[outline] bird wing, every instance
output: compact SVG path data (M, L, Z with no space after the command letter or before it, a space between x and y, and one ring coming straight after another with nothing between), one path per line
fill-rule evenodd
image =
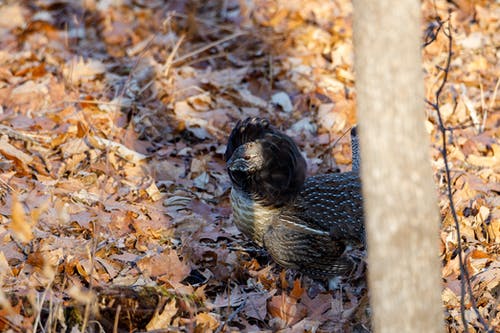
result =
M304 272L312 277L321 278L339 275L347 275L352 271L354 262L347 256L343 255L345 248L345 244L333 240L327 235L323 235L316 233L309 233L299 229L294 229L282 221L279 223L273 224L264 235L264 246L274 260L282 266L299 270Z
M357 242L364 243L364 234L363 213L361 191L361 182L358 174L354 172L326 174L310 177L306 180L304 188L296 199L293 205L289 205L281 211L280 221L294 228L302 228L306 233L323 234L327 234L334 240L341 240L347 243Z

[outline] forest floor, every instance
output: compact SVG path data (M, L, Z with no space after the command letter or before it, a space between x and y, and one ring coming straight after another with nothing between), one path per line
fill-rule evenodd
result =
M266 117L293 137L307 157L310 174L350 170L350 135L342 136L356 122L352 32L352 4L346 0L170 1L70 1L43 0L30 2L6 1L0 8L0 331L17 332L105 331L206 332L246 331L323 332L369 332L370 312L366 287L360 279L345 281L340 289L328 292L322 284L280 268L261 250L244 238L233 225L228 197L230 186L223 159L227 137L237 120L250 116ZM426 104L426 122L442 220L440 229L444 310L447 332L463 332L458 251L464 254L474 298L467 296L463 312L471 333L484 331L479 315L492 327L500 327L500 129L499 87L500 3L488 0L466 1L422 1L422 33L433 41L422 49L426 99L433 102L449 54L448 40L438 19L451 21L453 46L450 70L439 104L446 125L454 201L463 241L461 250L446 193L446 183L436 111Z

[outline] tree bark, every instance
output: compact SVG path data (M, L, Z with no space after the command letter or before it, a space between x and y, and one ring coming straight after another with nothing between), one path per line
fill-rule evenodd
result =
M420 40L420 2L416 0L378 0L374 1L354 0L354 34L357 104L359 119L359 132L361 147L361 169L365 210L368 248L368 279L373 311L373 327L375 332L443 332L443 324L438 247L439 217L434 183L429 161L429 142L424 126L424 108Z

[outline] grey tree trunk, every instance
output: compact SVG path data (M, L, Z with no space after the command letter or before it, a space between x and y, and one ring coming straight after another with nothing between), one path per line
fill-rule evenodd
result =
M420 41L420 0L354 0L354 38L357 100L362 162L361 166L368 246L368 279L373 311L373 327L375 332L428 332L443 332L443 321L438 250L439 214L437 207L436 193L429 161L429 141L424 128L423 87Z

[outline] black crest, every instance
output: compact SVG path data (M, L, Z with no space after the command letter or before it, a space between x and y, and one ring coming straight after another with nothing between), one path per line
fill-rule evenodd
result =
M244 192L255 200L266 205L280 206L292 199L300 192L305 181L306 169L306 163L294 141L288 136L270 125L268 119L248 118L246 120L238 122L230 135L225 156L228 172L234 187Z

